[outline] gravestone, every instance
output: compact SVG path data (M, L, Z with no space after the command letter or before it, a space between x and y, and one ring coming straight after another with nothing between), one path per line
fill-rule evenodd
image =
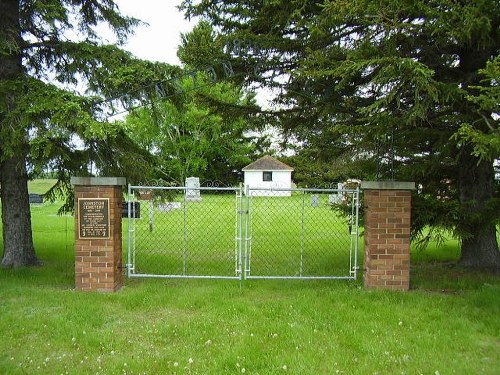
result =
M337 192L329 195L328 201L330 205L339 204L341 204L343 200L344 196L344 191L343 193L344 185L343 183L338 183L337 188Z
M337 204L341 203L342 199L342 195L338 193L334 193L336 194L329 194L328 197L328 202L330 205Z
M158 211L163 212L169 212L181 208L181 202L169 202L165 203L159 203L158 206Z
M186 197L185 195L186 201L201 201L200 188L200 182L198 177L187 177L186 180L185 184L186 188Z
M319 196L317 195L312 195L311 198L311 203L312 207L318 207L319 205Z
M39 194L34 193L30 193L29 196L29 203L32 204L43 204L43 196Z

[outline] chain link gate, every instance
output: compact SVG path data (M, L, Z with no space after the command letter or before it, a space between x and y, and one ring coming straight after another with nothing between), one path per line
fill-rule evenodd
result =
M255 188L246 191L248 214L248 232L246 244L246 265L245 279L267 278L310 279L355 279L357 271L358 237L359 190L342 189L267 189ZM347 219L332 208L335 204L348 212Z
M241 188L207 188L175 187L129 186L128 213L128 277L226 278L239 280L241 272L241 243L239 206L241 201ZM140 215L136 215L139 207Z
M210 187L185 187L129 186L128 196L128 257L127 268L129 277L250 279L265 278L332 279L355 279L357 272L358 236L358 208L359 190L319 189L254 189ZM342 206L349 211L348 219L331 208L335 204Z

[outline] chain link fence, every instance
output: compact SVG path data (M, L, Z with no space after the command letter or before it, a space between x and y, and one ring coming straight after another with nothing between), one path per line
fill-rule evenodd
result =
M129 277L226 278L230 279L273 278L355 278L357 269L358 237L357 214L358 190L320 189L251 189L219 187L185 187L129 186L128 211L128 260L127 265ZM350 213L347 217L332 208L336 205L347 207Z
M358 190L314 189L273 190L249 189L247 194L249 218L247 278L355 278L357 267L358 239ZM336 205L345 205L349 213L347 217L339 214L339 210L332 209Z

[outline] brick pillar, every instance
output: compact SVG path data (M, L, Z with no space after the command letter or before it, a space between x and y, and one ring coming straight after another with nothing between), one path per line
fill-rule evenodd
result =
M405 291L409 289L410 277L410 229L411 207L411 190L415 190L415 184L411 182L401 182L367 181L361 183L361 188L364 192L365 214L365 224L364 286L369 288L400 290Z
M112 292L118 290L122 285L122 188L125 184L125 178L97 177L72 177L71 182L74 186L75 196L75 290Z

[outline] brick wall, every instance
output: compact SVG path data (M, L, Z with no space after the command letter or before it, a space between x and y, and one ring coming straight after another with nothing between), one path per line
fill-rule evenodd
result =
M111 185L100 185L93 180L90 185L79 185L74 183L75 187L75 289L85 291L99 291L110 292L118 290L122 285L122 195L121 186ZM93 238L80 238L78 219L79 215L78 198L105 198L109 199L109 237L101 239Z
M366 287L373 288L399 290L408 290L410 282L410 236L411 190L397 190L397 184L385 190L383 186L370 186L374 189L364 189L365 215L365 246L364 269L364 283Z

